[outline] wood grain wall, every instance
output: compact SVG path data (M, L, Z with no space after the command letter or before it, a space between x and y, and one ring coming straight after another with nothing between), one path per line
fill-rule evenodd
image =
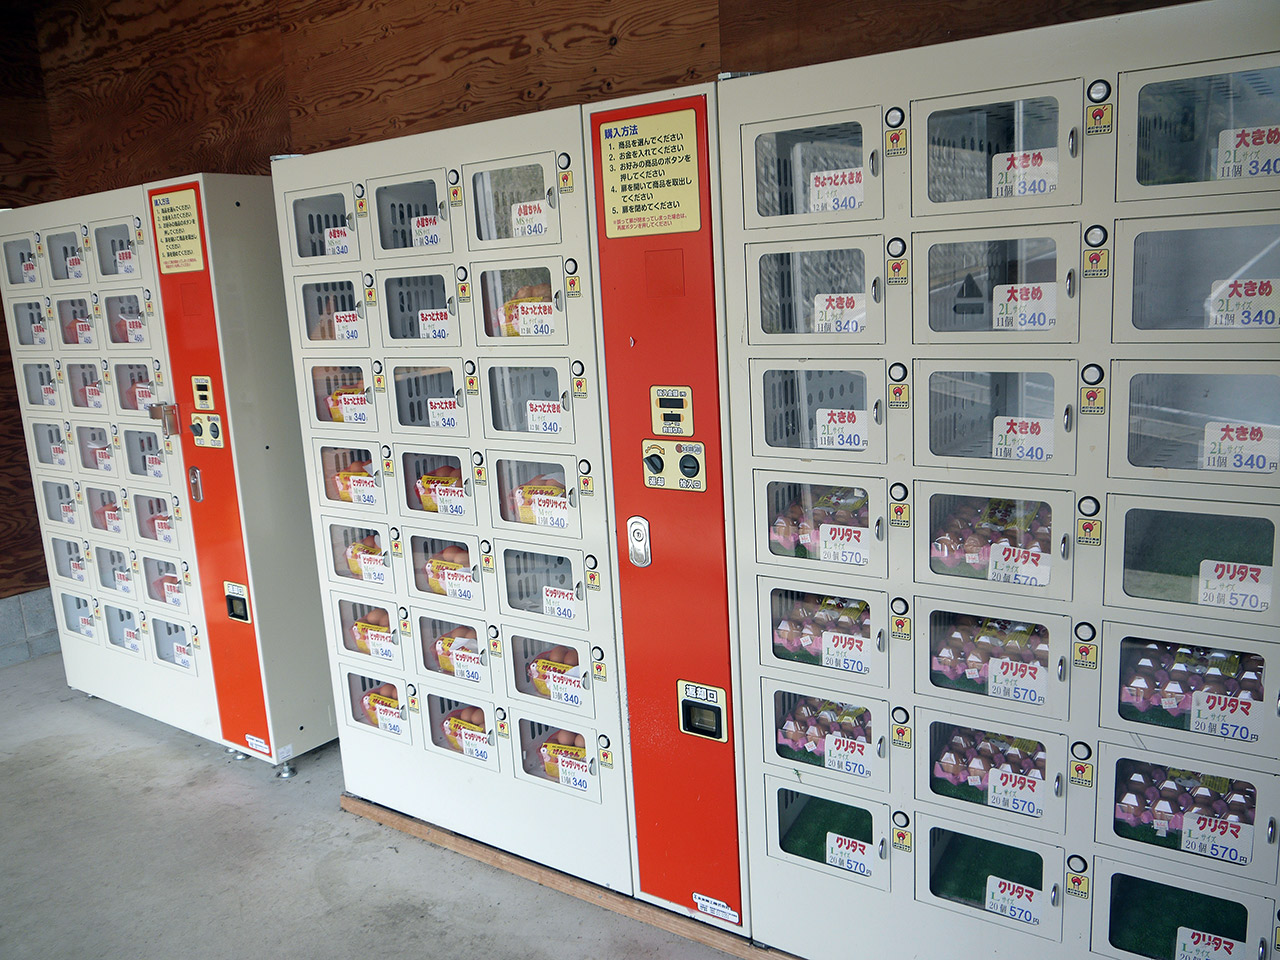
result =
M10 41L0 62L0 208L92 192L197 171L267 174L273 153L308 152L544 109L709 81L723 71L765 71L1163 5L1177 0L638 0L43 0L0 0L0 17ZM5 336L0 369L0 473L0 597L40 586L45 578Z

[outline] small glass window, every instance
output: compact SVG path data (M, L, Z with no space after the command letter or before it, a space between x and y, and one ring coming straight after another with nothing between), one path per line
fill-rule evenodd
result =
M40 406L54 406L58 405L57 392L53 377L52 369L49 364L43 363L23 365L23 377L28 404Z
M375 191L375 204L377 209L379 242L383 250L396 250L416 247L428 249L439 247L442 243L444 228L439 218L439 206L435 181L429 179L379 187Z
M1034 587L1047 586L1049 582L1052 536L1052 509L1046 502L936 494L930 499L930 523L933 534L930 553L930 568L935 574Z
M366 392L363 369L359 366L315 366L311 371L315 409L318 421L367 425L372 422L371 402Z
M1219 375L1155 373L1134 375L1130 381L1128 431L1128 459L1133 466L1191 470L1208 470L1254 476L1275 473L1280 455L1280 377L1237 373Z
M928 246L928 317L930 329L944 333L1002 331L1017 332L1041 332L1054 329L1058 323L1056 242L1049 237L935 243Z
M361 601L339 600L338 608L342 643L345 649L367 655L387 657L387 652L398 645L389 608ZM398 653L389 658L398 660Z
M1042 624L966 614L936 609L930 616L930 683L937 688L1039 706L1045 704L1050 654L1049 630Z
M156 655L161 660L189 670L193 667L192 649L188 641L186 627L158 617L152 619L151 625Z
M861 488L779 481L768 483L766 497L770 528L769 534L770 552L776 555L850 564L860 566L869 563L869 499L867 491Z
M513 657L514 680L517 689L524 693L569 707L581 707L584 702L584 692L590 668L583 664L578 648L572 644L538 639L521 635L511 635L506 646Z
M1222 181L1255 182L1260 178L1280 176L1280 67L1267 68L1144 84L1138 94L1137 181L1144 186Z
M480 276L480 291L485 334L490 337L547 337L555 335L561 319L554 305L550 271L545 266L513 269L483 270Z
M873 835L873 819L870 811L862 807L817 797L798 790L780 789L776 792L779 830L779 847L788 854L817 863L840 867L861 876L870 876L876 854L872 851Z
M449 698L428 694L428 715L431 738L436 745L474 759L488 761L493 757L488 740L487 716L482 708Z
M1272 564L1275 533L1272 521L1257 517L1130 508L1125 516L1123 590L1129 596L1165 601L1216 606L1258 612L1268 609L1270 601L1270 569L1264 593L1260 588L1261 570L1256 578L1252 571Z
M143 652L137 618L135 612L104 603L103 608L103 620L106 626L108 642L112 645L136 654Z
M499 459L496 463L495 472L498 485L500 514L505 521L549 528L549 532L565 531L569 524L569 503L565 472L562 464L528 460Z
M1029 738L1021 738L994 731L975 729L946 722L932 722L929 731L931 770L929 783L931 792L937 796L1005 811L1034 819L1044 816L1047 792L1047 754L1043 743Z
M560 436L570 433L571 424L557 370L552 367L530 367L506 366L490 368L489 375L491 423L494 429L506 432L523 432L541 435Z
M479 240L518 240L535 241L546 238L554 215L552 195L548 193L543 167L538 163L476 172L473 177L473 195L475 214L476 234Z
M111 472L113 468L113 458L111 440L104 428L92 426L79 425L74 428L81 464L85 470L99 470L105 472Z
M1276 331L1280 328L1280 224L1169 230L1148 230L1137 235L1134 245L1134 275L1132 299L1132 323L1139 330L1209 330Z
M10 304L7 311L14 326L19 344L26 345L48 345L48 333L40 303L36 301L18 302Z
M51 272L54 280L84 280L87 276L87 267L84 262L78 234L73 231L48 235L46 240Z
M933 372L929 378L929 432L930 450L935 456L993 459L1042 464L1053 460L1055 430L1054 380L1051 374L1036 372L997 372L962 370Z
M400 701L400 693L397 684L351 673L348 676L352 717L357 722L401 736L406 731Z
M406 503L411 510L437 513L447 516L462 516L466 514L465 500L466 496L461 459L455 456L411 451L402 453L402 473Z
M465 428L465 412L456 390L452 368L447 366L415 366L394 368L394 383L398 421L404 426L442 430L456 430Z
M1177 960L1179 927L1237 941L1247 939L1248 909L1238 902L1121 873L1114 873L1111 878L1108 941L1113 948L1154 960Z
M381 501L379 486L381 480L374 477L380 470L374 463L374 453L366 448L323 446L320 452L321 469L326 499L362 505L377 506Z
M135 252L133 228L125 224L116 224L95 228L94 233L94 241L96 248L100 276L133 276L138 274L139 270Z
M82 298L66 300L57 300L55 308L63 345L79 345L86 346L94 344L94 332L88 301Z
M883 731L873 731L871 713L868 708L852 703L803 696L778 690L774 695L775 753L784 760L835 769L852 776L866 778L871 776L870 761L873 739ZM827 762L827 750L839 751L842 756L864 756L864 761L842 759L839 764ZM850 742L862 745L854 749L847 747Z
M342 194L335 193L298 199L293 202L294 222L298 257L305 258L328 256L347 256L354 252L356 240L354 228L349 226L345 200Z
M114 374L118 398L122 410L145 411L157 400L152 380L153 375L150 366L144 363L115 364Z
M117 534L124 534L124 528L118 499L112 490L93 487L85 487L85 498L91 526L97 530Z
M409 339L444 340L450 336L451 318L448 289L443 275L437 274L413 274L385 278L383 308L390 336L397 340Z
M129 473L134 476L148 477L154 479L164 479L164 453L161 439L155 431L127 429L123 433L123 446L126 459L126 466Z
M995 879L1026 887L1038 892L1042 891L1044 880L1043 858L1033 851L941 828L935 827L929 831L929 889L933 896L983 911L987 910L989 881Z
M580 790L587 790L587 785L585 768L589 759L586 737L575 731L521 718L520 723L520 750L525 772L531 775ZM567 759L573 762L573 768L568 764L561 765ZM574 776L581 778L575 783Z
M872 654L875 642L872 637L870 608L866 601L845 596L812 593L776 588L771 591L772 652L780 659L815 666L822 666L864 675L870 672L868 657Z
M355 287L351 281L320 281L303 284L301 294L302 311L308 339L314 341L354 340L360 337L363 319L358 311Z
M759 260L760 315L763 332L774 335L808 334L852 336L867 331L867 305L864 254L860 248L826 249L765 254Z
M573 626L585 626L585 613L582 599L579 595L572 561L566 557L505 548L503 556L507 603L514 609L562 620Z
M22 238L3 242L3 247L6 275L10 284L37 283L39 279L35 255L29 239Z
M338 576L382 586L389 585L389 573L387 567L387 556L379 532L370 528L334 524L330 526L331 557L334 571Z
M65 624L70 631L80 636L90 639L96 639L96 628L93 615L93 611L89 601L81 597L65 593L60 595Z
M183 594L183 580L177 567L172 561L143 556L142 561L142 573L146 595L153 601L172 606L181 607L184 601Z
M419 616L419 632L423 662L428 670L475 682L481 680L481 641L475 628L468 625L426 616Z
M416 584L419 590L469 602L477 602L480 598L468 545L459 541L416 535L410 538L412 566Z
M66 378L71 394L72 405L78 408L101 410L105 408L105 397L103 392L102 371L96 363L73 363L66 366Z
M927 122L928 150L928 198L935 203L1048 195L1057 189L1059 174L1058 136L1059 132L1059 108L1056 98L1041 97L956 108L930 113Z
M860 372L843 370L766 370L763 377L764 435L768 446L798 449L817 449L852 452L867 451L870 420L868 413L866 376Z
M146 336L142 306L136 294L118 294L104 297L106 321L111 342L118 344L141 344L146 342Z
M758 214L767 217L815 213L848 213L857 210L864 202L865 177L862 126L854 121L761 134L754 140Z

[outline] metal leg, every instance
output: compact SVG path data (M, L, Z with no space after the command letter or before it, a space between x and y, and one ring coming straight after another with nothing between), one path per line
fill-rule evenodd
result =
M233 759L238 761L248 759L248 756L234 747L226 747L225 752Z
M285 761L277 766L276 778L286 780L294 777L297 773L296 767L289 761Z

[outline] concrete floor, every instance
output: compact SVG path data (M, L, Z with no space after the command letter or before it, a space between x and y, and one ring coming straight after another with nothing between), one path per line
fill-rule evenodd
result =
M8 706L0 715L0 956L7 960L54 957L183 960L278 957L443 960L600 960L613 957L724 960L725 955L340 811L341 769L336 743L300 758L298 777L282 782L259 760L233 761L223 748L66 688L60 656L53 654L0 670L0 697Z

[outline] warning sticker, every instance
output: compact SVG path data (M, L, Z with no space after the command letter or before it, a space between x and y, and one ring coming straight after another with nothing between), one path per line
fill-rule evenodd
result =
M203 271L204 265L196 191L192 188L152 195L152 214L155 227L160 274L166 274Z
M607 206L606 237L611 238L691 232L701 229L700 214L697 117L693 109L602 124L599 131L602 163L603 190Z

